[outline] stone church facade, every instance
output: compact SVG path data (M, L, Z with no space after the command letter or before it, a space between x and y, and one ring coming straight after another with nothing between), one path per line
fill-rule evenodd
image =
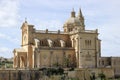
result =
M85 27L84 17L81 10L80 9L77 15L76 14L74 10L73 10L68 20L67 19L63 26L64 31L59 31L61 30L55 31L49 31L48 29L44 30L36 30L34 26L35 25L31 25L26 21L23 23L21 28L22 30L22 41L21 48L18 48L14 49L13 54L14 52L14 62L13 67L16 68L33 68L52 67L59 66L64 68L68 67L83 68L96 68L110 66L111 68L112 63L113 59L115 60L118 58L110 57L101 57L101 41L98 37L99 34L97 29L93 30L86 30ZM120 58L117 59L120 60ZM118 67L120 67L119 65Z

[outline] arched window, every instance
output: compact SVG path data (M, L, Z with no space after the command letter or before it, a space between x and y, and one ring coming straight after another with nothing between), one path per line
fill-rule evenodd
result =
M43 46L43 40L40 40L40 46Z
M21 68L25 67L25 60L23 56L20 56L20 66Z
M53 41L53 46L56 47L61 47L60 39L59 41L58 39Z
M86 47L91 46L91 40L85 40L85 46L88 46Z
M71 40L67 40L69 41L66 41L66 47L72 47L72 43Z
M48 46L48 42L47 39L44 39L40 40L40 46Z

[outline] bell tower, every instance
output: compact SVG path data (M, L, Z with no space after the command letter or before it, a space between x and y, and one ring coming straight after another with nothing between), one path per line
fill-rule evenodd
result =
M33 43L34 39L33 35L34 29L34 25L32 25L28 24L26 20L25 21L23 24L21 28L22 30L22 45L21 45L24 50L25 48L25 50L27 54L26 53L27 59L26 57L27 61L27 62L26 66L29 68L32 68L33 66L33 54L34 50L33 52L34 42Z
M22 44L20 45L24 46L28 44L28 24L26 20L25 21L22 26L21 28L22 30Z

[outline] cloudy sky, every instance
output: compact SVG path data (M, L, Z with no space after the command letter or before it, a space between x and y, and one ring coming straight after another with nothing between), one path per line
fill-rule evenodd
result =
M118 0L0 0L0 56L7 57L13 57L13 53L12 52L14 48L19 48L21 44L21 30L20 28L22 24L25 20L26 17L28 22L29 23L35 25L36 28L39 29L44 29L48 28L50 30L56 30L61 29L62 31L62 26L65 21L70 17L70 13L73 7L76 12L76 15L81 7L83 14L85 18L85 21L86 29L99 29L99 37L102 41L102 56L120 56L120 12L120 1Z

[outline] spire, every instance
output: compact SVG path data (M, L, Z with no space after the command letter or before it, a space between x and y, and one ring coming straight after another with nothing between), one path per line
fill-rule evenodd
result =
M80 8L77 16L81 23L81 26L83 27L83 31L85 28L84 21L84 17L82 13L81 8Z
M81 8L79 8L79 11L77 16L81 21L81 19L84 20L84 16L83 16Z
M25 18L25 23L27 23L27 18Z
M71 13L71 17L75 17L75 14L74 7Z
M83 17L82 12L80 7L78 14L78 17Z
M73 7L72 12L74 12L74 8Z

